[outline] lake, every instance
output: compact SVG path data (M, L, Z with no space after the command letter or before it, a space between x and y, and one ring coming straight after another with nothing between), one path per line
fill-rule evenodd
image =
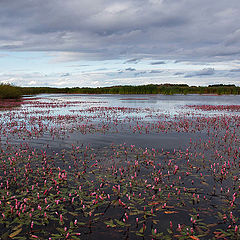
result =
M0 222L2 239L118 239L239 239L240 210L239 206L240 186L239 170L240 146L239 138L240 132L240 96L227 95L223 96L194 95L95 95L43 94L31 97L25 97L21 105L14 108L0 110L1 149L0 160L1 199L0 208L2 215Z

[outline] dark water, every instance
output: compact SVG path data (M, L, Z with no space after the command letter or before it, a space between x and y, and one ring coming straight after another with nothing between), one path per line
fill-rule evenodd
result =
M104 177L108 185L104 187L104 191L118 200L132 204L132 208L140 209L139 218L147 227L145 239L152 239L152 231L156 226L159 232L166 234L169 227L169 222L173 221L174 229L170 239L179 238L178 224L182 224L182 228L187 227L184 231L189 231L189 226L194 228L195 235L205 235L198 239L211 239L214 235L217 228L227 229L230 224L234 226L239 224L239 196L231 207L232 196L237 192L239 179L239 168L237 164L239 144L239 111L203 111L188 107L188 105L239 105L240 96L229 96L175 95L171 96L159 95L81 95L49 94L24 98L25 103L17 108L0 111L2 163L4 165L9 156L19 156L12 150L13 146L20 149L27 149L25 154L29 155L34 151L42 155L33 164L36 168L40 165L40 171L43 164L43 159L48 159L53 169L61 168L69 174L69 186L62 185L62 190L67 198L69 192L74 193L81 183L86 194L82 197L90 206L95 197L88 197L91 193L99 191L99 185ZM93 224L92 229L88 226L79 227L82 233L81 239L144 239L135 233L140 231L140 224L136 226L136 217L130 210L118 205L111 204L109 208L105 204L94 211L104 217ZM79 210L80 200L73 204L67 204L64 214L66 226L74 219L69 212L77 213L78 221L90 221L83 213L83 209ZM156 216L143 215L143 203L131 200L125 195L134 192L144 194L144 203L148 212L153 208ZM46 237L48 232L56 233L58 228L58 221L52 220L51 224L40 234L42 238ZM116 220L123 221L125 212L129 214L130 226L123 228L117 225ZM197 213L204 225L195 225L189 220L192 216L198 221ZM115 221L116 228L106 228L105 222L111 219ZM135 188L129 187L129 183L134 177L134 173L138 174ZM148 183L162 189L162 195L156 190L148 189ZM152 205L155 194L158 198L160 209ZM112 188L121 184L121 194L117 195ZM7 177L4 166L1 170L1 177L3 182ZM91 171L91 167L97 162L101 168ZM27 157L20 163L19 168L28 163ZM2 234L6 231L6 224L3 220L1 227L3 227ZM231 211L236 217L235 223L229 216ZM16 224L11 222L9 229L16 229ZM136 161L140 162L139 172L135 168ZM119 171L128 167L121 178ZM180 199L176 192L180 189L183 194ZM22 232L29 233L29 224ZM225 213L227 221L219 220ZM33 193L30 199L36 199L37 193ZM188 235L182 235L182 239L189 239ZM156 177L160 179L158 184L155 183ZM58 195L50 197L58 200ZM229 239L235 239L233 233ZM55 214L55 209L48 215ZM41 227L36 227L37 234ZM58 156L65 156L64 160ZM167 203L166 209L163 202ZM79 173L79 179L75 179ZM128 166L128 162L133 165Z

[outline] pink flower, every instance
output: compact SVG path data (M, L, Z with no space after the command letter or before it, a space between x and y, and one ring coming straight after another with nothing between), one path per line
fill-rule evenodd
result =
M178 224L178 230L181 231L181 226L182 225Z
M31 235L32 238L34 238L38 239L38 236L34 235Z

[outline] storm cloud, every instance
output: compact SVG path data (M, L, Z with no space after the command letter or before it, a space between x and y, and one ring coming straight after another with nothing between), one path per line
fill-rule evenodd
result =
M176 0L72 0L0 0L0 82L7 82L23 86L103 86L125 84L172 83L203 84L223 83L239 85L240 63L240 26L239 22L240 0L201 0Z
M139 58L164 59L210 60L215 59L234 59L240 56L240 27L239 23L240 5L240 0L215 0L211 1L205 0L200 1L196 0L189 1L183 0L174 1L166 0L94 0L90 1L84 0L50 0L33 1L29 0L0 0L0 49L7 51L34 51L63 52L67 60L72 58L81 60L88 59L98 60L115 59L129 59L137 62Z
M151 62L151 65L161 65L166 63L163 61L157 61L155 62Z
M134 68L129 68L131 67L124 69L127 71L136 71L136 69Z
M185 77L189 77L202 76L206 76L213 75L215 72L214 68L205 68L199 71L192 72L185 75Z

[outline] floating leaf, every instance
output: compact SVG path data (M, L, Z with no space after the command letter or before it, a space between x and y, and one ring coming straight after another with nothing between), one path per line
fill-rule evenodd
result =
M175 235L173 236L177 238L182 237L182 235Z
M165 214L170 214L179 213L177 211L164 211Z
M24 224L20 224L16 226L12 229L14 231L22 227L23 225Z
M144 235L142 233L136 232L136 235L143 237Z
M82 222L78 222L78 225L82 225L83 226L87 224L83 222Z
M157 205L162 203L160 202L151 202L147 205L152 206Z
M103 222L107 225L110 225L108 226L115 228L113 227L117 227L116 226L113 221L112 218L110 221L107 221Z
M209 184L207 182L203 181L200 183L207 186L209 186Z
M12 238L18 235L22 230L22 228L19 229L9 235L10 238Z
M200 239L194 236L190 236L191 239L195 240L199 240Z
M69 212L69 214L71 214L73 216L78 216L80 214L73 212Z
M121 226L125 227L126 226L130 226L130 224L127 224L123 222L116 219L115 218L116 223Z

